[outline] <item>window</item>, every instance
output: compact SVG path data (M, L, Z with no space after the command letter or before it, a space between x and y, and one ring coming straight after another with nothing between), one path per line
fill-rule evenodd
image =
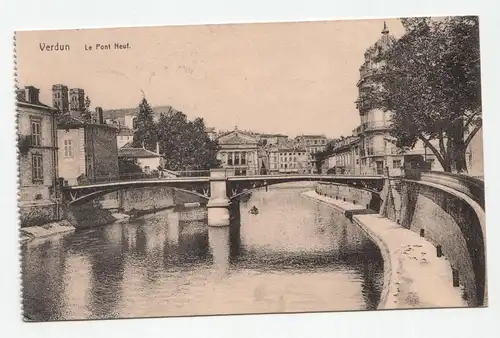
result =
M433 168L434 159L428 159L424 162L426 162L429 170L432 170Z
M40 146L41 144L41 119L32 118L31 121L31 141L33 146Z
M401 167L401 160L393 160L393 169L397 169Z
M65 157L73 157L72 148L72 140L64 140L64 153Z
M32 179L33 183L39 183L43 182L43 159L41 154L32 154Z
M314 144L317 144L318 143L317 140L314 140Z
M233 165L232 153L228 153L228 157L227 164L229 165Z

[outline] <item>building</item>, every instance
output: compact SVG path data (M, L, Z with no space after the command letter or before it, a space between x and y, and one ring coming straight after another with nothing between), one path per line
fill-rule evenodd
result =
M67 113L69 110L69 94L68 87L64 85L60 84L57 84L52 86L52 106L56 109L63 113Z
M278 171L280 173L312 173L313 171L311 158L305 147L303 145L289 142L289 143L278 145L278 162L279 166Z
M480 178L484 178L484 169L483 138L482 127L475 135L471 140L467 148L466 157L467 167L469 175L475 176Z
M129 143L131 144L133 142L134 132L130 129L123 127L118 130L116 140L117 138L117 146L118 148L122 148L124 146Z
M121 160L130 161L134 162L141 167L142 171L146 173L151 173L156 170L158 170L158 168L161 164L162 157L159 153L159 147L158 143L156 152L153 152L144 148L133 148L129 142L122 147L118 149L118 158Z
M359 149L360 141L359 137L349 136L338 141L331 153L325 160L322 167L322 173L325 174L348 175L359 175L361 171L360 153Z
M402 166L404 165L405 159L410 159L421 158L430 164L434 163L434 168L438 169L437 161L435 161L435 156L419 141L411 151L403 152L396 147L390 134L392 112L376 108L370 107L366 99L377 84L373 80L372 75L382 67L385 61L380 56L390 50L397 40L390 34L385 22L380 39L372 46L367 49L364 55L365 60L363 64L360 68L360 78L357 84L359 92L359 96L356 102L360 117L360 126L353 130L353 135L359 137L360 141L359 147L361 164L361 174L367 175L380 174L385 174L385 168L389 168L389 175L400 175Z
M271 173L270 172L270 155L269 146L260 146L259 145L257 155L258 153L258 162L259 174L263 175Z
M216 135L216 131L214 127L207 127L206 130L206 132L210 140L215 140L217 136Z
M295 142L305 148L310 158L312 173L317 173L316 160L315 154L319 152L324 151L328 142L328 140L325 135L302 135L295 137Z
M116 136L117 132L115 128L104 124L87 123L70 115L64 115L59 121L57 128L57 134L59 149L58 161L59 165L59 175L66 181L68 185L74 185L85 182L100 182L110 180L115 180L119 177L118 162L118 152Z
M83 89L79 88L74 88L69 90L69 97L70 111L72 116L79 118L84 111L85 109L85 93Z
M328 140L325 135L300 135L295 138L295 141L305 147L307 152L312 155L318 152L320 152L324 150L328 142Z
M39 102L39 89L32 86L28 86L17 91L18 136L19 164L19 194L21 217L21 226L38 225L59 219L60 214L58 186L57 138L56 131L56 109Z
M233 175L254 175L258 173L260 169L258 166L258 141L256 137L247 134L235 128L232 132L222 135L217 138L220 148L219 152L217 154L217 158L222 162L222 166L228 170L228 174Z
M272 145L276 144L280 145L285 143L288 142L289 138L287 135L277 134L259 134L259 144L263 146L268 145Z

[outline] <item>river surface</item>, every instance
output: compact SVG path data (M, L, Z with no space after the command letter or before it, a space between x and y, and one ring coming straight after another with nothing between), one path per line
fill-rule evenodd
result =
M23 307L25 316L34 321L82 319L255 313L299 312L376 309L379 300L382 284L383 267L382 258L378 249L359 228L330 207L299 195L308 188L275 188L254 192L250 200L240 204L240 217L233 220L230 227L212 228L207 227L206 210L201 208L178 211L170 210L120 224L115 224L32 241L22 246L23 294ZM259 208L259 215L253 215L247 211L254 205Z

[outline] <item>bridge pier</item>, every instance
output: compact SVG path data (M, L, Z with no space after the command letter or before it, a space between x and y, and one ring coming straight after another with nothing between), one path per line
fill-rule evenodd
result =
M210 198L207 204L208 214L208 225L216 227L229 226L230 220L229 206L230 202L227 196L227 186L226 169L210 169Z

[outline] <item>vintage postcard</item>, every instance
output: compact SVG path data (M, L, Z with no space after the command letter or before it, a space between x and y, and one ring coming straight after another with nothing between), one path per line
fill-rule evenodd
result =
M479 29L479 17L470 16L364 20L120 28L15 32L18 158L23 320L36 321L363 310L487 306L487 286Z

